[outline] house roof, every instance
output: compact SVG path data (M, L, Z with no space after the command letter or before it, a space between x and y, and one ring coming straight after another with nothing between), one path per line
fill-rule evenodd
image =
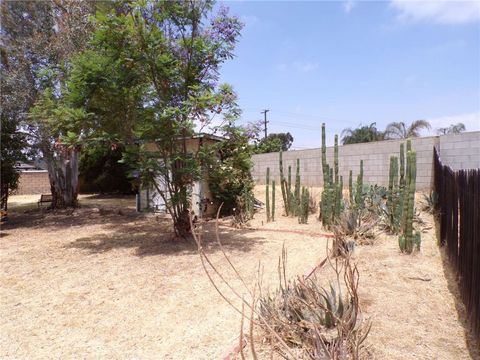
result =
M223 137L212 134L204 133L198 133L196 134L195 134L190 138L195 139L200 138L204 138L217 141L223 141L226 139Z
M21 162L20 162L15 165L15 169L21 172L36 171L40 170L44 171L44 169L42 169L42 167L37 164L32 164Z

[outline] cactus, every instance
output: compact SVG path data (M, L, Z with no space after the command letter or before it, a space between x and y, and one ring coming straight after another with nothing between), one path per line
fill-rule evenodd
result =
M335 198L334 211L332 221L334 223L336 223L340 218L341 213L342 209L342 195L343 183L343 179L340 175L340 181L339 183L335 185Z
M269 167L267 167L266 176L266 208L267 222L270 222L270 206L269 195L270 197L269 190L269 181L270 171Z
M273 180L272 183L272 196L271 213L271 220L272 222L275 221L275 190L276 192L275 180Z
M388 219L390 230L391 232L396 233L398 232L398 224L399 222L398 211L397 209L399 205L398 202L399 197L398 194L398 157L394 156L391 156L390 159L389 176L388 195L387 199Z
M356 208L358 209L362 209L364 208L364 204L363 183L363 160L361 160L360 163L360 172L357 177L357 182L356 187L355 198Z
M281 150L279 153L279 163L280 181L281 191L282 193L282 197L284 205L285 214L288 216L289 215L288 210L287 186L287 182L284 176L283 165L283 153Z
M294 215L298 215L300 209L301 203L301 188L300 167L300 161L298 158L296 164L296 169L295 186L293 199L292 210L292 214Z
M328 165L326 159L326 138L325 123L322 123L322 167L323 179L323 183L324 189L328 181L328 173L329 175Z
M299 208L298 217L298 222L301 224L306 224L308 220L309 210L309 193L307 188L303 187L302 186L301 195L301 200Z
M410 149L407 153L407 161L405 185L405 194L403 206L402 233L399 239L400 251L410 254L414 249L414 245L419 251L421 242L421 237L420 232L413 233L413 224L414 206L416 186L416 153ZM409 145L407 141L407 149Z
M405 160L404 149L404 145L402 142L400 145L400 182L399 180L400 186L400 190L402 191L405 185Z
M287 183L288 187L287 188L290 193L291 189L291 167L289 164L288 169L288 179Z
M339 158L338 135L335 135L334 140L334 163L332 168L327 162L326 157L326 137L325 124L322 124L322 161L323 183L323 189L321 197L320 210L320 218L324 226L327 227L338 222L342 211L343 211L343 177L339 175ZM349 184L350 196L350 201L353 205L353 187L352 172L350 172Z
M338 167L339 163L338 158L338 135L335 135L334 138L334 180L335 184L338 184L339 178L339 171Z
M350 206L353 206L354 197L353 190L353 173L351 169L349 172L349 194Z

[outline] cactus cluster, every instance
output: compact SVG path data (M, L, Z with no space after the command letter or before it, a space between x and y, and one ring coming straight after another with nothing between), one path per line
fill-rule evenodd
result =
M386 210L385 210L389 231L395 234L400 233L399 240L399 246L402 252L410 253L415 249L420 249L421 241L421 236L419 232L413 233L413 226L414 204L416 185L416 153L411 150L411 140L407 140L406 147L404 143L400 144L400 152L399 157L395 156L390 156L389 179L389 183Z
M289 177L285 178L283 166L283 156L281 151L279 154L280 183L281 188L285 214L287 216L300 216L302 212L302 191L300 171L300 161L298 158L296 162L295 177L295 181L292 188L292 170L291 166L288 166L288 176Z
M409 254L415 250L420 250L421 244L421 235L419 231L414 232L413 224L415 195L416 187L416 152L411 150L411 141L408 139L406 147L406 167L404 167L403 143L401 146L400 161L400 179L398 192L392 187L392 202L391 206L396 206L401 208L401 212L394 208L391 213L395 216L400 216L401 233L399 237L399 246L401 251ZM393 178L392 180L393 184L395 180L394 173L394 160L391 161L392 166L390 170ZM398 198L395 202L393 198L395 196Z
M309 192L307 188L306 187L302 187L301 194L300 205L298 213L298 222L301 224L305 224L308 222L309 208Z
M324 226L328 227L337 222L343 209L343 177L339 176L338 145L338 135L335 135L334 144L334 167L331 168L326 159L326 141L325 124L322 124L322 161L323 183L323 190L321 195L320 212L320 218Z
M360 171L358 175L357 174L357 179L355 195L355 205L354 205L358 210L362 210L364 207L365 199L365 195L363 189L364 185L363 180L363 173L364 175L363 166L363 160L361 160L360 163Z

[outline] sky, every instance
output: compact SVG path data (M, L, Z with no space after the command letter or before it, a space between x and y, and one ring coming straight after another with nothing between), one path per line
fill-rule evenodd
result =
M263 119L262 110L267 108L268 132L290 132L294 138L292 149L320 147L320 123L326 122L328 144L333 143L333 134L340 133L345 128L375 122L382 131L389 122L400 121L408 123L418 119L430 120L433 130L423 135L433 135L438 128L462 121L466 125L467 131L480 130L480 1L379 1L227 1L222 3L230 8L230 13L238 16L245 25L233 59L224 64L221 73L221 81L232 84L239 97L239 104L243 111L240 124Z

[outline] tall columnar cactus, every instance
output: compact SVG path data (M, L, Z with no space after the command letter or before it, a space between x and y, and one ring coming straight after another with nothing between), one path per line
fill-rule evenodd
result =
M399 181L400 189L402 192L405 185L405 158L404 143L401 143L400 146L400 179Z
M353 188L353 173L351 169L349 172L349 194L350 206L353 206L354 197Z
M337 133L334 137L334 180L335 184L338 184L339 178L338 179L339 173L339 164L338 157L339 153L338 148L338 136Z
M332 222L335 222L339 220L341 212L342 212L342 200L343 182L343 178L344 177L340 176L340 181L336 184L335 201L334 215L333 216Z
M270 174L270 170L268 166L267 168L266 175L266 208L267 222L270 222L270 197L269 184L270 180L269 178Z
M280 179L280 183L282 195L284 206L285 213L288 217L289 213L289 204L287 194L287 182L284 176L283 165L283 153L281 150L279 153L279 165Z
M300 161L301 160L297 159L296 166L295 188L294 193L293 215L298 215L301 203L301 188L300 167Z
M289 164L288 169L288 179L287 183L288 187L286 188L288 188L288 192L292 191L291 190L292 176L291 171L291 167Z
M407 160L406 177L405 192L407 195L404 199L403 210L402 233L399 239L400 251L410 254L414 250L414 246L420 250L421 236L419 232L413 233L413 226L414 206L416 186L416 153L410 149L407 153ZM407 148L409 147L407 142Z
M360 172L357 177L357 183L355 195L355 201L357 209L362 209L364 208L364 204L363 183L363 160L361 160L360 163Z
M389 181L387 202L388 218L390 229L393 233L397 233L399 220L397 215L399 214L397 209L398 205L398 157L394 156L390 156L389 177Z
M323 184L324 188L325 188L328 181L329 173L328 166L326 158L326 138L325 123L322 123L322 150L322 164Z
M324 226L328 227L333 224L339 221L340 216L343 209L343 179L339 174L339 158L338 135L335 135L334 142L334 162L332 167L327 163L326 156L326 137L325 124L322 124L322 162L323 184L323 189L321 197L320 210L320 218ZM353 179L349 179L351 203L353 203Z
M301 224L305 224L308 222L309 208L309 193L307 188L303 187L302 186L301 195L301 200L298 213L298 222Z
M272 196L271 213L271 220L272 222L275 221L275 197L276 187L275 180L273 180L272 183Z

